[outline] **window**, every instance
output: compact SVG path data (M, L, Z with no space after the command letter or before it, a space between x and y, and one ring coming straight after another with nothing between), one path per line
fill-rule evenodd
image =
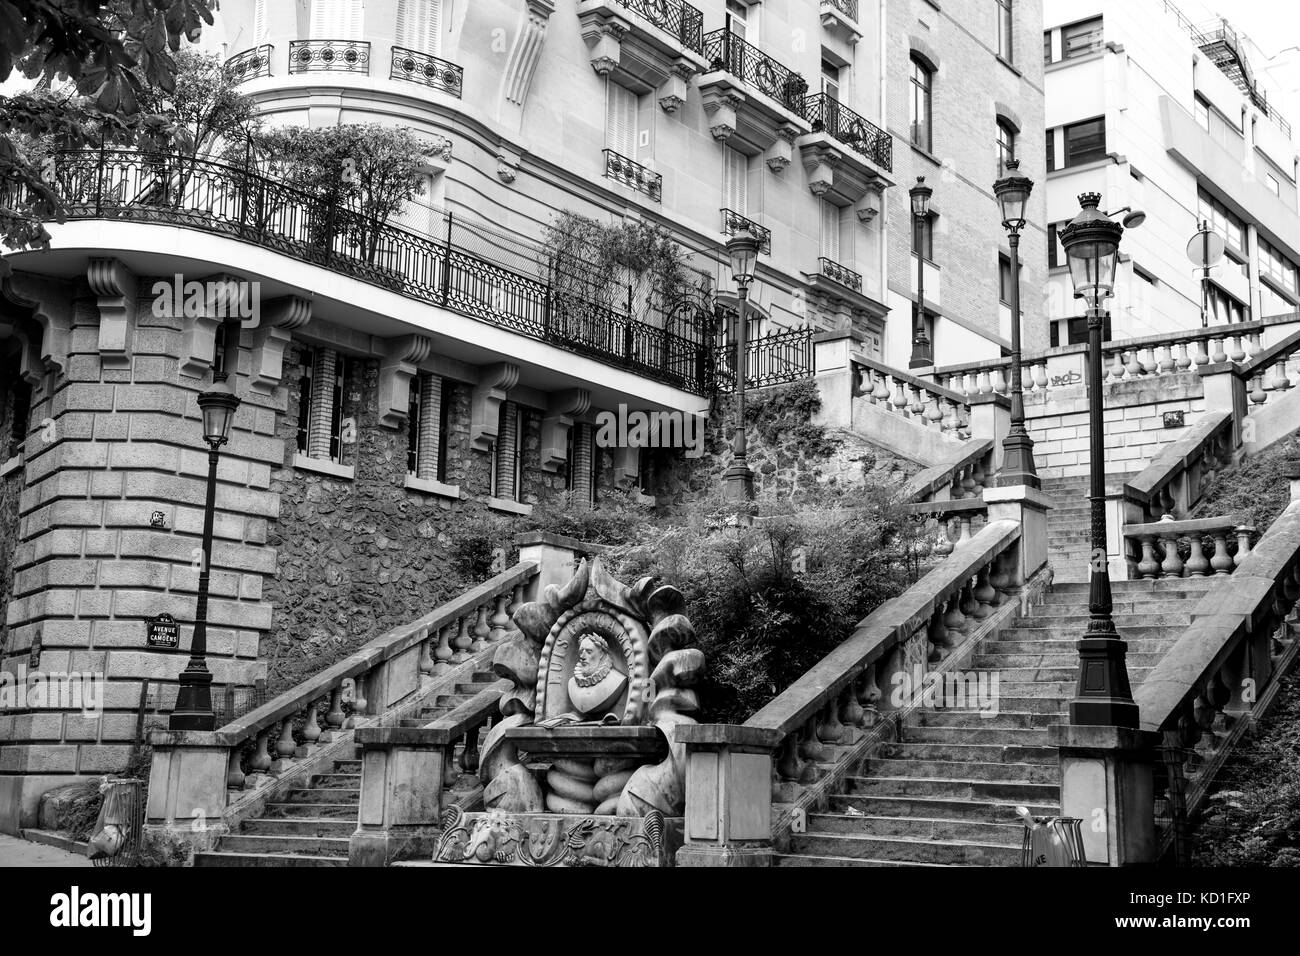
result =
M31 399L31 386L24 378L16 377L12 387L12 415L10 421L10 432L6 454L2 457L6 460L18 457L23 452L29 424Z
M742 153L731 147L723 145L723 207L741 215L747 215L748 158Z
M592 425L580 423L569 427L566 445L566 490L572 494L573 498L590 506L595 503L596 478L599 453L594 444L595 431Z
M1080 317L1050 323L1050 346L1054 348L1064 344L1086 344L1088 340L1087 318ZM1103 324L1102 335L1103 341L1112 341L1112 331L1110 314L1106 314ZM1065 330L1067 341L1063 344L1060 340L1062 326Z
M1012 0L996 0L998 52L1003 59L1009 62L1013 61L1013 18Z
M1049 129L1046 135L1046 170L1050 172L1056 169L1055 154L1055 130Z
M823 198L820 202L821 234L820 243L821 255L834 262L840 262L841 212L840 208Z
M1265 175L1267 187L1276 195L1280 195L1280 183L1278 179L1270 173L1266 173Z
M256 0L254 8L253 20L252 37L254 44L261 44L265 39L267 34L266 11L266 0Z
M1198 125L1208 132L1210 131L1210 109L1208 101L1200 95L1196 94L1194 100L1194 116Z
M395 37L398 46L435 56L440 56L442 0L398 0Z
M1045 65L1052 63L1052 31L1045 31L1043 37L1044 42L1043 47L1043 61Z
M1015 158L1016 132L1007 119L999 118L997 122L997 142L996 146L997 162L996 176L1000 179L1004 174L1006 164Z
M411 383L408 428L407 468L410 474L422 479L447 481L447 446L449 431L449 416L453 401L452 384L438 375L423 372Z
M935 213L931 213L925 220L912 215L912 253L933 262L933 242L934 224L937 217Z
M355 40L362 40L362 0L311 0L310 33L312 39Z
M913 54L911 62L910 136L912 144L928 151L932 151L932 71L919 59Z
M638 126L638 105L639 99L632 91L613 82L607 82L606 125L606 140L608 148L627 158L635 158Z
M1099 17L1070 25L1062 29L1062 59L1069 59L1100 51L1102 47L1102 18Z
M522 475L522 453L525 435L526 413L516 402L503 401L499 407L497 437L492 450L493 466L491 476L490 495L495 498L516 501L521 501Z
M1068 265L1063 245L1060 241L1060 233L1069 222L1049 223L1047 228L1048 238L1048 252L1047 259L1049 268L1063 267Z
M999 253L999 300L1004 304L1010 305L1013 297L1013 279L1010 259L1008 255Z
M331 461L340 464L348 464L350 437L345 436L344 421L342 413L344 387L349 371L349 360L331 348L317 348L303 354L299 383L300 389L297 440L298 452L309 458Z
M1211 282L1208 286L1208 293L1207 298L1211 324L1221 324L1240 323L1249 320L1249 311L1245 305Z
M841 68L823 57L821 62L822 84L822 90L829 100L840 101Z
M726 7L726 27L731 33L750 44L756 45L758 41L759 12L757 7L752 8L739 0L727 0Z
M1261 276L1269 279L1281 289L1294 295L1300 294L1300 284L1297 280L1297 267L1288 257L1261 237L1258 239Z
M1202 190L1198 194L1198 216L1223 238L1228 249L1236 254L1238 260L1245 259L1245 247L1243 241L1244 231L1242 221L1222 203Z
M1105 118L1096 118L1063 127L1064 151L1064 167L1074 166L1102 159L1106 156Z

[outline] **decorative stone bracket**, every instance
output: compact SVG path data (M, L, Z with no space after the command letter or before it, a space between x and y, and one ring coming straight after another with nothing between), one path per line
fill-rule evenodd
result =
M91 258L86 275L92 292L96 296L100 319L98 345L103 368L126 369L130 367L132 334L135 323L137 307L137 284L135 275L119 260L108 258Z
M841 206L855 205L870 192L878 196L885 187L892 185L882 174L850 151L835 148L823 134L802 137L799 146L802 163L808 175L809 190L817 197L827 199ZM876 204L865 221L870 221L878 211L878 198Z
M215 337L217 328L228 318L240 316L245 285L240 277L228 274L218 274L200 281L205 292L202 313L195 315L183 314L183 354L180 364L180 373L188 377L199 378L205 377L213 367L215 359ZM184 297L182 288L180 298Z
M577 388L554 394L549 401L546 413L542 420L541 449L541 466L543 470L554 473L566 464L568 435L577 418L585 414L591 406L591 395L588 389Z
M517 176L521 158L518 152L502 144L498 148L496 173L499 179L507 184L513 183Z
M412 334L390 340L385 356L380 360L378 386L378 406L380 423L386 427L399 428L409 417L411 381L418 372L418 364L426 359L431 351L432 343L427 336Z
M25 345L21 361L21 373L30 384L36 385L51 366L62 372L66 372L71 338L72 300L67 288L46 278L15 270L0 282L5 299L22 309L28 310L35 327L28 323L28 332L18 331L18 337Z
M283 375L283 361L285 348L292 338L292 333L305 327L311 319L312 300L298 296L292 295L268 302L262 309L261 326L254 334L251 349L250 388L256 393L269 394L281 383Z
M722 141L748 155L763 154L774 172L782 171L791 159L794 140L810 132L811 127L803 118L792 112L782 103L755 89L743 87L740 81L725 72L715 70L704 75L699 86L711 133L716 140Z
M702 103L709 120L709 130L714 139L721 142L727 142L736 132L738 124L738 114L745 101L745 96L737 90L722 86L702 90Z
M523 14L503 72L502 96L505 101L517 107L522 107L526 99L532 79L540 59L547 32L548 21L555 8L555 0L526 0Z
M517 384L520 372L519 366L505 362L483 367L477 384L472 390L471 415L471 446L474 450L488 452L497 438L500 405L506 400L509 390Z
M656 25L637 16L634 10L605 0L581 0L578 11L582 37L588 48L592 69L600 76L606 76L640 96L660 90L659 103L665 111L671 113L683 105L690 77L708 67L703 57L683 47L676 37L664 32Z

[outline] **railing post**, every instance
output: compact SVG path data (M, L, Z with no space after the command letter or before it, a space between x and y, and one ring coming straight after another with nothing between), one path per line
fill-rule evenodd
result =
M1058 748L1061 772L1061 814L1081 819L1084 848L1087 862L1115 867L1155 863L1156 838L1152 771L1160 735L1145 731L1114 726L1057 724L1049 727L1049 741Z
M448 211L446 215L447 227L447 235L444 249L443 268L441 287L441 298L444 308L447 303L450 283L452 240L452 233L454 225L453 213ZM548 298L548 321L549 319L549 296Z
M219 838L229 830L222 817L227 807L227 793L231 764L231 748L217 731L171 731L153 731L148 737L153 750L145 822L145 835L154 835L169 843L183 843L198 851L210 850Z
M676 856L677 866L720 867L756 867L772 865L772 789L773 755L782 743L777 732L761 728L720 724L687 724L674 727L674 743L684 745L686 757L686 798L683 843Z
M444 733L435 729L411 727L371 727L357 729L354 742L362 749L361 793L357 827L349 841L349 866L385 866L401 855L431 853L438 830L442 808L443 784L450 749Z

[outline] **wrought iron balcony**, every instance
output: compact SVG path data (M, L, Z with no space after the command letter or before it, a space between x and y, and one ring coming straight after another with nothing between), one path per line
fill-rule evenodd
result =
M858 0L821 0L822 6L829 6L833 7L850 19L856 21L858 17Z
M290 41L289 73L326 72L369 73L370 44L364 41L316 39Z
M744 216L730 209L724 208L720 210L722 217L722 232L728 236L734 235L741 227L745 227L759 239L761 244L761 252L771 255L771 230Z
M702 11L681 0L616 0L620 5L655 25L665 32L677 37L684 47L703 56Z
M460 98L463 86L463 67L431 55L400 47L394 46L392 52L390 79L403 80L422 84Z
M704 36L704 55L710 62L710 70L727 72L746 83L750 84L800 117L805 117L805 103L808 84L804 78L723 27Z
M661 201L662 175L608 148L603 151L605 160L605 176L646 194L656 201Z
M230 82L237 84L258 77L271 75L271 58L273 51L273 44L264 44L241 52L227 59L223 66L223 71Z
M813 329L806 327L780 330L746 342L746 388L783 384L810 379L815 373L813 342ZM735 342L728 342L714 347L713 365L715 376L714 387L718 392L729 393L735 389L736 348ZM724 324L734 324L736 314L734 309L718 308L718 315Z
M824 132L837 141L861 154L886 171L892 171L892 137L856 112L824 93L806 97L807 107L806 117L812 125L814 132Z
M824 277L840 284L856 292L861 292L862 279L860 274L835 261L825 257L819 257L819 274Z

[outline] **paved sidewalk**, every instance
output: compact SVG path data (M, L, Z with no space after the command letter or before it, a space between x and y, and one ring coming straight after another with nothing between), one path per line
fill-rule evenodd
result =
M92 863L88 858L49 846L27 841L0 833L0 867L91 867Z

